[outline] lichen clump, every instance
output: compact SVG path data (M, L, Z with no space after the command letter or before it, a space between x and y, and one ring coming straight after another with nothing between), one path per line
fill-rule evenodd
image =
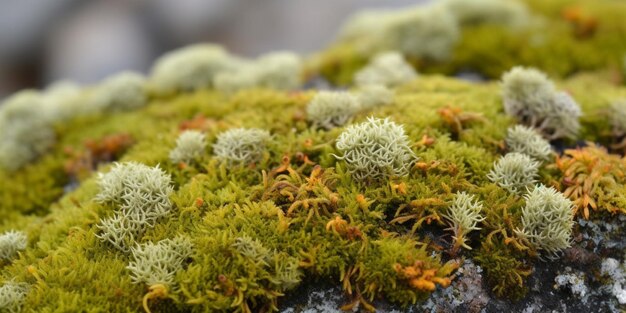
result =
M576 138L580 127L579 118L582 113L579 106L569 94L561 91L557 91L554 85L544 73L532 68L515 67L502 76L502 93L505 112L517 119L521 123L534 128L541 132L543 136L549 140L561 138Z
M172 207L169 197L173 190L170 176L157 167L151 167L133 162L115 164L111 171L105 174L99 173L98 180L100 191L95 198L95 202L112 205L116 210L113 216L101 220L98 226L101 232L97 235L101 240L109 243L121 251L128 251L148 228L153 226L156 220L167 215Z
M270 140L271 136L268 131L260 129L255 129L235 128L219 134L216 142L213 146L214 153L217 158L231 165L247 165L259 161L262 157L266 146Z
M365 123L348 126L337 139L336 146L341 154L337 158L345 161L348 169L354 178L360 181L398 176L404 176L408 175L410 167L416 160L416 154L411 150L409 140L402 126L395 123L388 119L378 119L370 117Z
M524 196L525 201L525 205L522 209L521 224L521 228L516 230L517 234L529 242L535 249L540 250L547 258L556 258L559 252L570 247L573 223L573 203L562 194L553 188L539 185Z

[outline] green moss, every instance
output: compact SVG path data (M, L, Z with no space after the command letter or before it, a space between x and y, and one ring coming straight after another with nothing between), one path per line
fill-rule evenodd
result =
M3 279L31 284L23 310L47 312L88 309L96 311L136 311L142 309L142 299L149 291L145 285L131 283L128 269L129 255L110 248L95 237L99 220L111 214L111 208L91 201L99 191L94 174L84 180L75 190L62 194L67 180L62 167L68 157L61 152L64 147L80 147L85 140L122 132L129 133L137 141L120 159L159 166L172 176L175 190L171 197L174 208L169 218L160 220L141 237L140 244L184 235L192 240L194 252L176 276L177 285L162 299L151 298L147 305L154 312L201 311L255 311L276 308L278 300L304 281L325 280L341 285L353 300L364 305L380 297L403 305L426 299L433 289L446 284L456 265L445 261L425 235L427 229L441 231L447 227L441 217L457 190L471 193L483 202L486 219L466 242L472 249L463 252L466 257L474 257L485 270L486 278L497 296L520 298L526 289L524 281L534 254L514 240L514 230L518 225L523 200L490 182L486 176L502 152L506 129L514 123L503 111L497 83L470 83L438 76L424 76L395 89L394 103L356 114L355 122L362 122L369 116L386 117L403 126L418 160L405 177L366 183L355 180L347 171L345 162L335 158L335 141L343 129L315 130L302 117L312 93L287 93L261 89L240 91L229 96L206 90L164 98L154 98L147 106L136 111L81 118L58 126L59 140L53 151L2 182L6 199L12 202L0 211L6 218L1 229L19 229L27 233L30 244L18 258L0 268ZM253 164L230 166L212 157L212 145L220 132L235 127L257 127L269 130L273 137L262 157ZM625 88L604 85L589 75L559 83L576 98L589 118L582 122L583 139L607 139L600 114L613 98L626 95ZM181 123L203 115L202 129L209 144L206 153L192 165L182 168L167 158L180 131ZM462 124L460 129L451 126L450 119L465 119L466 114L482 117ZM541 170L542 182L558 180L562 177L553 171ZM429 279L413 274L415 269L430 271ZM103 163L98 170L104 172L109 165Z

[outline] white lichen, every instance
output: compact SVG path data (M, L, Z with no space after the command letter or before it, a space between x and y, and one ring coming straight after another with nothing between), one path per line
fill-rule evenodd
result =
M521 224L521 228L515 230L516 235L527 241L537 250L541 250L544 256L548 258L556 258L560 251L570 247L573 224L573 203L561 193L551 187L547 187L543 185L538 185L531 191L524 196L525 201L525 205L522 209Z
M199 89L212 87L215 75L223 71L231 70L238 67L240 63L238 59L231 56L220 46L211 44L196 44L179 49L168 53L164 55L156 61L151 71L151 82L158 91L165 92L190 91Z
M216 158L231 165L246 165L260 161L265 150L266 145L272 137L268 131L254 128L250 129L242 128L235 128L221 133L217 136L217 140L213 147L213 151Z
M284 51L282 52L274 52L264 55L253 61L243 60L234 69L227 71L223 71L215 75L214 81L214 85L216 89L226 93L233 93L240 90L250 88L266 88L280 90L291 90L300 86L301 82L302 62L300 58L297 54L290 52Z
M536 129L548 140L552 140L560 138L576 138L580 127L579 118L582 114L578 105L572 97L566 93L557 91L554 85L543 72L531 68L515 67L502 76L502 93L505 112L509 115L516 118L520 123Z
M132 247L132 260L127 267L131 274L131 278L134 283L144 283L148 286L163 285L171 288L175 283L175 277L176 273L183 268L185 260L192 256L193 246L190 240L185 237L180 236L173 239L165 239L155 243L149 242Z
M170 151L169 156L170 160L175 164L182 163L189 163L203 155L207 145L204 134L200 131L188 130L180 134L176 141L176 147Z
M417 78L417 74L411 65L407 63L402 54L396 51L388 51L377 55L370 61L368 65L363 68L356 73L354 79L357 86L380 85L390 87L394 87L413 80Z
M328 91L319 91L308 104L306 110L307 116L307 120L311 122L314 127L321 127L327 129L331 129L338 126L341 126L349 122L353 117L361 108L356 97L348 92Z
M415 154L411 149L411 144L402 126L387 119L381 119L369 117L366 122L348 126L337 139L336 146L341 155L335 157L345 161L348 170L354 179L361 181L391 177L396 176L400 177L408 175L410 168L417 158Z
M19 231L10 230L10 231L5 232L0 235L0 259L7 260L7 261L12 259L16 256L18 252L24 250L26 247L28 242L27 237L23 232Z
M455 194L453 202L442 215L448 222L449 228L446 230L451 230L454 234L453 239L463 247L469 250L473 249L466 243L468 239L466 235L473 230L481 230L477 225L485 219L485 217L481 215L483 208L483 204L478 200L474 200L474 195L470 195L465 192L459 192Z
M24 283L17 283L12 281L8 281L3 284L0 288L0 311L5 312L13 313L20 312L25 298L28 292L28 285Z
M43 103L43 98L40 92L32 90L25 90L15 94L4 101L0 106L0 168L9 171L14 171L34 160L48 150L55 142L56 136L50 118L46 115L47 111Z
M126 111L136 109L144 106L147 102L146 90L145 83L146 79L140 74L132 72L123 72L106 79L95 88L90 95L88 105L101 112L107 112Z
M509 152L521 153L527 155L540 162L549 161L554 156L550 143L543 138L536 130L522 125L518 125L508 128L507 133L505 140Z
M494 163L493 169L487 174L487 178L501 187L512 193L520 194L526 191L530 187L534 185L537 180L538 175L539 163L528 156L520 153L513 152L507 154Z
M102 231L96 236L103 241L108 242L121 251L127 251L136 240L149 227L153 227L157 219L165 216L170 212L172 205L169 196L172 192L171 177L158 167L151 167L135 162L127 162L125 163L115 163L111 171L105 174L99 173L98 180L100 191L93 200L97 202L112 205L118 210L113 216L103 219L97 227Z
M626 261L621 265L618 260L611 258L607 258L602 261L601 268L601 275L606 276L611 278L611 282L609 284L610 292L618 301L622 305L626 304Z
M579 298L581 298L583 302L587 302L585 297L589 294L588 288L585 282L585 277L584 273L580 272L574 272L571 268L567 267L565 269L565 273L560 274L555 277L555 288L567 288L571 293Z
M383 85L366 85L359 88L356 92L356 96L358 100L358 103L362 109L370 109L391 104L394 99L394 92L388 88Z

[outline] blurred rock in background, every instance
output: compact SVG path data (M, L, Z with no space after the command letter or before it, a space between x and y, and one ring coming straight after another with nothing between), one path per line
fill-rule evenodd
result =
M235 53L250 57L274 50L293 50L305 54L322 48L330 42L344 20L353 13L364 8L402 7L429 0L396 0L392 1L372 0L183 0L108 0L90 1L68 0L21 0L0 2L0 99L22 88L41 88L56 80L65 79L84 84L92 84L111 74L124 70L147 71L155 58L165 52L191 43L208 41L222 44Z

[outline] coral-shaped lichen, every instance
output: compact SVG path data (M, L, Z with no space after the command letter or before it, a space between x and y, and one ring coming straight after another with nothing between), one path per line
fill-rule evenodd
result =
M152 299L165 298L168 296L171 289L175 284L175 276L178 271L182 270L185 262L193 254L193 246L190 240L186 237L179 236L173 239L165 239L155 243L149 242L132 247L132 260L127 267L131 274L131 278L134 283L144 283L148 286L150 291L143 297L143 307L146 312L151 312L148 305L148 300Z
M111 171L105 174L100 173L97 178L100 189L94 200L99 203L112 204L118 209L114 215L101 221L99 226L101 233L97 235L101 240L109 242L115 247L123 251L127 251L129 247L133 245L135 240L149 227L153 226L157 219L168 214L172 206L169 196L172 191L170 176L157 167L151 167L134 162L116 163Z
M0 235L0 259L6 260L10 260L16 256L18 252L25 249L27 245L27 236L23 232L11 230L4 233Z
M359 87L356 93L358 100L359 105L364 109L369 109L377 107L392 104L394 96L394 92L388 88L383 85L367 85Z
M181 163L188 163L198 158L204 154L207 144L203 133L198 131L188 130L181 133L177 139L176 143L176 147L170 151L169 157L172 162L176 164Z
M216 89L228 93L232 93L242 89L257 87L274 89L279 90L289 90L297 88L301 82L302 62L300 58L296 53L286 52L275 52L264 55L253 61L242 61L233 69L229 71L224 71L217 74L214 79L214 85Z
M175 275L177 271L182 269L185 261L191 256L193 247L191 241L185 237L177 237L173 239L165 239L155 243L149 242L135 246L131 249L132 255L132 260L127 267L131 272L131 277L134 283L144 283L150 286L160 284L171 287L175 284Z
M302 61L298 55L291 52L284 51L282 52L273 52L262 56L256 61L257 67L256 71L258 86L280 90L289 90L297 88L301 82Z
M514 152L527 155L538 161L549 161L553 156L551 145L537 132L533 129L522 125L518 125L508 128L507 133L505 140L509 152Z
M140 74L132 72L123 72L105 80L99 85L95 89L90 96L88 105L99 111L124 111L136 109L145 105L147 101L145 86L145 78Z
M520 194L526 191L526 189L534 185L538 176L539 163L527 155L515 152L507 154L495 162L493 169L487 175L488 179L512 193Z
M239 65L240 61L232 57L220 46L209 44L199 44L186 47L167 53L157 60L151 71L151 81L157 90L164 92L189 91L204 88L212 87L215 75L223 71L235 68Z
M425 7L410 10L406 10L401 12L391 20L382 40L388 44L389 48L398 50L410 57L431 59L436 60L444 60L449 57L453 47L460 37L459 26L454 16L446 9L437 5L430 5Z
M448 209L443 215L447 220L450 227L447 229L453 232L454 245L452 250L455 254L461 246L469 250L473 249L467 244L468 239L466 235L473 230L478 230L481 228L476 225L485 219L481 214L484 205L478 200L474 200L474 195L470 195L464 192L460 192L455 195L452 205Z
M502 91L504 107L506 113L516 118L519 122L536 129L546 138L550 140L561 138L576 138L580 125L578 120L582 113L578 105L572 97L566 93L556 91L555 86L544 73L532 68L515 67L502 76Z
M46 115L47 111L44 106L42 96L39 92L32 90L26 90L17 93L6 100L0 106L0 168L10 171L15 171L36 158L42 154L54 144L56 135L52 127L50 119Z
M380 119L369 117L366 122L348 126L339 136L336 143L336 147L341 154L337 158L345 161L349 171L356 180L363 181L371 179L387 178L394 176L407 176L411 167L416 158L415 153L411 150L409 138L405 133L404 128L388 119Z
M250 164L258 161L262 158L265 148L271 137L270 133L265 130L253 128L249 129L243 128L234 128L219 134L216 142L213 146L213 151L216 158L231 165L239 164L244 165Z
M375 85L382 85L388 87L393 87L415 79L417 74L411 65L407 63L403 56L396 51L389 51L377 55L372 59L368 65L356 73L354 79L356 84L360 86Z
M327 129L331 129L335 127L343 125L350 121L353 117L360 109L357 98L348 92L324 91L319 91L308 104L306 110L308 120L312 123L314 127L321 127Z
M28 286L24 283L17 283L10 281L3 284L0 288L0 310L3 312L8 312L12 313L21 311L22 304L27 294L28 290Z
M590 209L594 211L603 210L614 214L619 213L626 214L626 189L624 185L626 181L626 160L618 155L608 153L605 149L591 143L588 147L565 150L563 155L558 157L552 167L557 169L562 177L559 183L560 190L575 203L575 214L581 214L588 219L590 214Z
M572 229L574 224L573 219L573 203L562 194L553 188L542 185L538 185L531 191L524 196L525 201L525 205L522 209L521 224L521 228L516 229L515 232L518 236L529 242L534 249L543 251L548 258L556 258L559 252L571 246Z

